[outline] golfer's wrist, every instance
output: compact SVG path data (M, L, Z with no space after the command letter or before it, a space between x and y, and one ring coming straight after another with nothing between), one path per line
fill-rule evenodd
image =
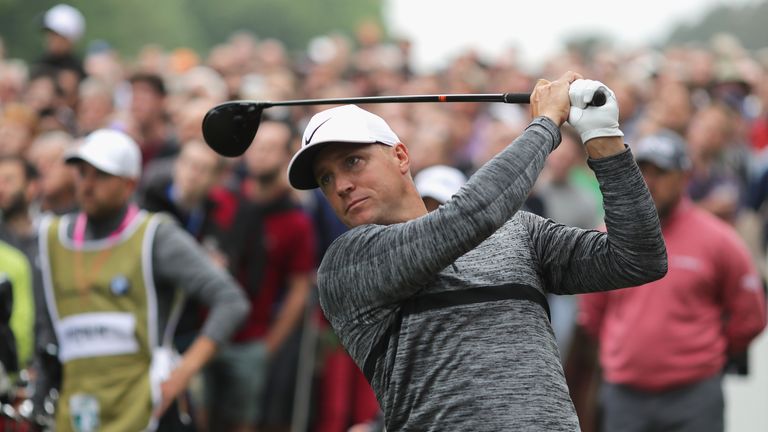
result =
M538 117L543 117L549 120L559 128L567 119L567 115L564 117L562 112L558 111L556 112L543 112L539 113Z
M598 159L612 156L625 151L626 147L622 136L606 136L604 137L596 137L586 142L586 149L590 158L594 159Z

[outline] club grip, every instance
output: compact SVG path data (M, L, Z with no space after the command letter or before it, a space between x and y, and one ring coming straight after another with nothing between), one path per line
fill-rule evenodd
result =
M505 103L514 104L526 104L530 103L531 93L505 93L501 95L501 101ZM601 89L599 89L594 93L592 101L587 104L587 106L591 106L598 107L605 105L607 101L607 97L606 92Z
M598 107L605 105L607 101L607 97L606 93L602 89L598 89L593 95L592 101L587 104L587 106L591 106Z

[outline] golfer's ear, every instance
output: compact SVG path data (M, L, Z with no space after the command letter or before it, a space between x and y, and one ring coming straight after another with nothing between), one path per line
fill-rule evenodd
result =
M403 143L399 143L395 145L393 150L399 166L401 173L405 174L405 173L409 172L410 162L407 148Z

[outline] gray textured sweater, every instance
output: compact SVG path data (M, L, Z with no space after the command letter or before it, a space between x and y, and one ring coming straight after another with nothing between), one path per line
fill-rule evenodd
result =
M335 241L326 254L318 273L321 306L342 342L370 382L384 411L388 431L576 431L580 426L569 395L543 296L547 293L568 294L607 290L642 284L662 277L666 271L666 251L654 205L629 150L614 156L589 162L598 177L605 202L607 233L563 226L519 210L550 152L560 143L559 129L547 118L537 118L518 139L476 173L451 201L428 215L403 223L386 226L366 225L350 230Z

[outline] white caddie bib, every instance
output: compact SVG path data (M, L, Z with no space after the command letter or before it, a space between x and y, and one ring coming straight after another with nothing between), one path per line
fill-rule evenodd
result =
M119 312L100 312L79 314L63 318L56 324L56 331L60 346L59 359L63 362L80 358L137 353L139 346L135 334L136 321L134 314Z

